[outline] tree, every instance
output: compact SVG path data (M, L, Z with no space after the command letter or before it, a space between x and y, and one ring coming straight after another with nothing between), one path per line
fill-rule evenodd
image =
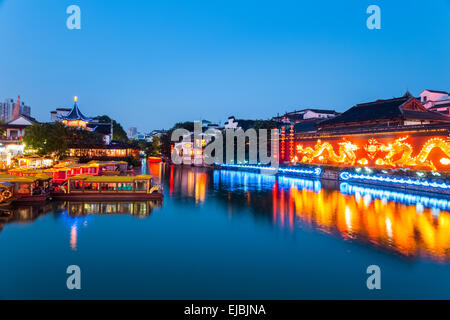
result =
M160 146L160 153L166 157L169 158L171 157L171 147L173 143L171 140L172 134L174 130L179 129L185 129L189 131L189 132L193 132L194 130L194 122L180 122L178 123L177 123L169 130L164 134L163 134L159 140Z
M6 129L4 127L0 127L0 136L4 136L6 133ZM4 120L0 120L0 125L6 124L5 123L5 121Z
M99 116L95 119L101 121L99 122L108 123L113 123L113 135L112 140L122 141L124 142L128 142L128 137L126 132L121 125L121 124L112 119L108 116L106 115L102 115L104 116Z
M159 156L162 154L161 151L161 141L159 137L153 137L151 142L148 142L144 140L136 140L132 142L133 146L137 147L138 148L143 152L144 152L147 157L150 156Z
M67 127L66 130L67 139L70 146L84 147L91 146L97 146L105 144L103 140L103 135L98 133L79 129L74 127Z
M35 150L39 154L43 155L48 154L52 154L58 157L64 156L67 150L68 146L66 127L61 123L58 122L54 123L35 123L26 128L23 140L27 148Z

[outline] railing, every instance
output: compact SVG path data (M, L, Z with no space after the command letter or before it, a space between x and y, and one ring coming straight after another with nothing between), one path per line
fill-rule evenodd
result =
M7 142L13 141L17 142L22 141L21 138L22 137L13 137L1 136L0 138L0 142L3 141L9 141Z

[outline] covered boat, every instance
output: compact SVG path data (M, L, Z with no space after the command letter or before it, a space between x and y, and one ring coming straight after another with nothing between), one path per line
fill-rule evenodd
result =
M69 177L67 182L62 185L57 192L52 193L52 199L71 200L100 200L109 199L144 200L142 199L155 200L162 199L162 187L158 184L153 184L152 176L148 175L128 176L94 176L81 174L77 176Z
M42 173L35 176L15 176L4 174L0 175L0 203L4 204L15 203L41 202L45 201L49 198L52 187L51 176Z

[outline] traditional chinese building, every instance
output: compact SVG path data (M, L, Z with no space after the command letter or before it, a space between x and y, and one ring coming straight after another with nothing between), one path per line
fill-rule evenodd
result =
M112 122L107 123L103 123L94 118L89 117L83 114L80 110L77 101L77 97L75 97L74 106L69 112L64 112L65 109L59 108L56 110L63 114L56 119L69 127L77 128L80 130L85 130L102 135L103 139L103 144L99 145L71 145L68 150L67 155L71 157L75 157L89 159L98 159L102 160L111 159L126 159L132 157L138 160L139 156L139 150L132 145L124 142L116 141L112 141L113 131L113 126Z
M408 93L403 97L376 101L356 105L340 115L317 123L317 129L298 132L294 132L294 126L287 126L281 131L280 142L280 157L282 162L320 164L338 166L364 166L380 168L408 168L422 170L429 170L450 171L450 145L449 141L450 127L450 117L440 113L428 110L413 96Z
M109 145L112 141L113 129L113 123L102 123L95 119L85 116L80 110L77 102L78 98L76 96L74 99L74 105L72 109L68 109L60 108L55 111L52 111L51 114L52 118L56 119L56 121L60 121L67 126L98 133L103 136L103 140L105 145Z
M77 102L77 97L75 97L74 100L74 105L70 112L66 115L61 117L59 120L67 126L74 127L82 128L86 128L88 124L94 120L93 118L85 117L87 116L83 115L79 109Z
M429 90L428 89L423 91L420 95L421 101L425 108L431 111L439 112L450 116L450 95L447 91Z
M298 110L290 112L285 113L284 115L275 117L272 119L273 121L285 124L294 124L301 123L306 121L311 122L315 120L326 119L330 119L340 114L334 110L322 109L313 109L309 108L309 109Z

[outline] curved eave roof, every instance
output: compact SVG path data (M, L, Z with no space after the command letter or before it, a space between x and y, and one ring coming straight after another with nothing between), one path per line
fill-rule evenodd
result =
M91 121L94 119L84 116L79 109L77 104L75 103L73 108L72 109L69 113L69 114L60 118L61 120L74 121L78 120L87 121Z

